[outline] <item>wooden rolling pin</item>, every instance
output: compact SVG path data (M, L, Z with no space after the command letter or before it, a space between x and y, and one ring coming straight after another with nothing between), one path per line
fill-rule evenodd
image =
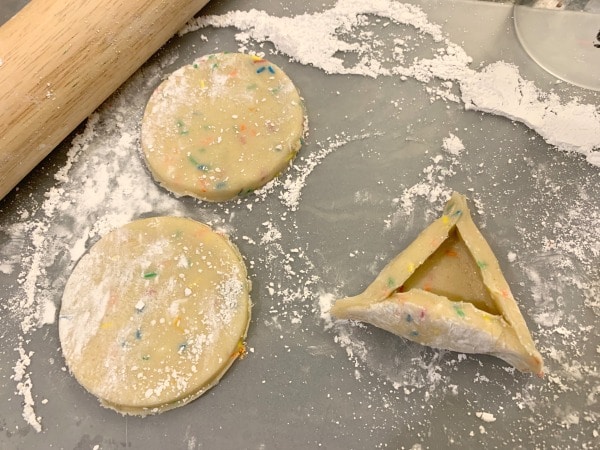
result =
M32 0L24 8L0 28L0 199L13 189L32 169L148 59L154 53L209 1L207 0Z

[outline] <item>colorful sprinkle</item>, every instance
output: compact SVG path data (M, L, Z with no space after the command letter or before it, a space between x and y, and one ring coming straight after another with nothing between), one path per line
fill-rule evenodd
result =
M477 264L480 269L485 269L487 267L487 263L483 261L477 261Z
M155 272L148 272L143 275L143 278L147 279L151 279L157 277L158 274Z
M458 254L455 250L451 249L446 252L447 257L448 256L453 257L457 257L458 255Z
M192 155L188 156L188 161L189 159L190 163L196 167L196 169L203 171L207 171L209 170L209 166L205 164L199 163Z
M137 329L135 332L135 336L136 340L141 340L142 336L142 333L140 329Z
M273 67L269 65L268 67L268 71L272 74L276 73L275 72L275 71Z
M405 317L406 322L410 322L409 323L413 321L413 318L411 314L407 314L406 319Z
M409 263L407 267L407 268L409 272L409 273L413 273L414 272L416 268L414 263Z
M223 189L227 186L227 182L225 181L219 181L215 186L216 189L218 190Z
M456 313L459 317L465 317L466 315L464 311L460 306L461 305L453 305L453 307Z
M183 343L179 345L178 349L178 353L183 353L187 348L188 344L187 343Z
M262 66L260 67L256 70L257 75L258 74L259 74L265 71L266 69L266 67L264 66Z
M253 191L254 193L254 188L242 188L238 193L237 195L239 196L243 196L251 194Z
M449 201L444 210L445 215L451 212L455 205L453 201Z
M179 129L179 134L182 135L187 135L189 132L186 127L184 122L182 120L178 120L177 122L177 126Z
M180 316L178 316L173 320L172 325L177 328L180 328L181 323L181 319Z
M411 331L410 334L410 336L415 337L419 335L418 331Z
M387 282L387 286L390 288L396 287L395 286L396 283L394 278L392 277L388 277Z
M231 356L233 358L237 358L238 356L241 360L242 359L246 356L247 352L246 346L242 339L238 343L236 351L233 352Z

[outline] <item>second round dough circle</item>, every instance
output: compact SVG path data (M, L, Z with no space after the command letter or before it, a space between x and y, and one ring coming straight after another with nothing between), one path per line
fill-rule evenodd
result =
M172 73L153 93L147 104L142 124L141 145L146 162L156 181L177 195L188 195L210 201L223 201L247 194L261 187L278 175L295 156L301 146L304 130L305 116L302 100L292 81L279 67L260 57L238 53L223 53L204 56Z

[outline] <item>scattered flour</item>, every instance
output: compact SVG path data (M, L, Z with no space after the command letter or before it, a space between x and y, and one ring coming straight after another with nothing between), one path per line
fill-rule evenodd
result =
M465 149L463 142L455 135L449 132L449 136L443 139L443 143L442 146L443 150L450 154L455 156L459 156L461 152Z
M27 423L35 430L39 433L41 430L41 418L37 416L34 409L35 403L32 393L32 381L28 368L31 363L31 359L34 355L34 351L25 351L24 344L21 340L18 350L19 354L19 358L14 368L14 373L12 378L17 384L17 391L23 398L23 409L22 416Z
M469 67L472 60L461 47L445 39L442 29L439 25L431 23L420 7L388 0L376 0L367 3L359 0L339 0L334 7L325 11L288 17L274 17L263 11L233 11L220 16L202 16L188 23L179 33L183 34L209 26L220 27L235 27L241 30L237 35L244 51L250 40L272 42L278 51L291 57L294 61L315 66L331 74L354 74L374 77L396 75L413 78L426 84L436 78L448 82L456 82L460 88L462 101L466 108L499 115L522 122L537 132L550 144L561 150L581 153L593 165L600 166L600 113L596 105L579 103L576 99L564 101L556 95L543 92L532 82L522 78L517 67L502 61L491 63L478 71ZM441 43L433 57L417 59L408 66L402 65L404 58L396 58L396 65L390 68L386 67L373 51L372 42L357 43L344 38L363 23L365 15L372 15L413 27L420 32L431 37L435 43ZM358 62L350 66L339 54L354 53ZM401 48L405 41L395 40L396 47ZM311 39L306 39L305 30L311 30Z
M495 422L496 420L495 416L493 414L486 412L476 412L476 417L480 419L485 422L490 423Z
M346 33L350 33L363 22L364 15L371 14L389 18L399 23L410 24L422 32L432 36L437 41L444 39L440 25L431 23L424 12L418 6L385 0L371 1L367 3L357 0L340 0L333 8L320 12L289 17L274 17L263 11L233 11L220 16L202 16L188 23L179 33L184 34L207 26L226 27L233 26L241 30L237 37L243 43L247 43L249 39L273 42L279 51L288 55L301 64L313 65L330 74L354 74L374 77L391 74L388 70L382 67L380 61L371 55L371 47L369 42L348 42L340 38ZM347 52L357 54L360 59L355 66L347 67L337 54ZM310 29L310 39L305 35Z
M325 329L330 329L334 326L334 322L330 312L331 307L333 303L336 298L336 296L331 293L321 293L319 296L319 302L320 318L324 321L325 325Z
M56 185L47 191L43 203L20 206L18 220L4 231L11 238L1 249L0 276L18 275L17 292L8 313L19 322L20 333L12 378L23 403L23 418L35 431L42 431L42 419L36 414L30 363L35 354L29 345L31 335L43 325L54 323L64 278L51 280L51 273L67 274L81 256L97 238L137 217L153 214L198 215L210 225L234 234L242 210L264 214L254 236L242 236L245 245L260 246L263 255L248 261L250 268L268 270L269 281L265 284L267 325L273 329L301 330L306 317L320 317L326 331L342 346L353 366L352 377L362 382L375 373L390 390L368 388L367 399L388 412L398 400L416 416L450 395L455 396L465 389L450 382L467 356L447 354L392 340L380 356L374 352L385 337L360 324L332 320L328 310L338 293L323 293L323 275L312 260L314 251L298 239L296 215L301 208L302 190L319 164L350 142L373 137L375 133L322 141L310 155L301 153L291 169L246 200L209 210L172 198L151 182L139 158L132 157L138 150L138 130L145 99L170 64L178 60L176 55L168 55L130 80L123 92L89 118L85 130L72 141L66 162L55 174ZM220 16L203 16L189 23L180 34L208 27L236 27L241 51L268 41L295 62L313 66L329 74L344 74L417 80L434 101L441 100L524 123L558 150L581 153L591 165L600 166L600 118L597 106L543 92L521 76L516 66L499 60L477 70L470 68L471 59L461 47L447 40L441 26L430 22L420 7L388 0L342 0L322 12L279 18L262 11L233 11ZM600 287L582 278L563 283L548 283L541 275L549 265L567 267L571 273L594 266L600 253L599 213L588 207L594 200L584 198L594 180L583 187L569 212L537 227L515 225L526 245L506 257L527 280L536 312L529 311L544 340L544 356L553 362L557 370L549 376L549 386L538 387L534 382L510 391L522 411L530 411L544 433L544 412L553 406L538 399L549 394L564 405L566 392L581 394L581 378L591 385L589 403L579 411L556 412L556 419L566 429L596 422L597 383L588 376L598 374L592 364L576 364L578 340L568 327L571 317L564 300L570 288L586 292L586 307L600 311L596 295ZM417 209L425 209L424 221L436 215L451 192L460 168L465 146L459 137L450 132L442 143L443 154L433 154L424 165L419 181L396 188L384 229L391 233L403 229ZM395 37L392 59L382 58L376 40L363 30L378 20L405 25L427 39L434 55L430 58L409 58L415 40ZM561 193L560 181L546 185L543 169L530 167L540 197ZM473 199L481 220L502 213L493 200L475 192ZM522 209L536 211L549 205L538 199L529 199ZM277 198L284 212L263 209L270 197ZM491 425L497 420L493 414L479 411L475 417ZM556 350L566 340L571 353ZM22 249L23 259L14 259L15 249ZM547 229L561 238L547 239ZM479 431L492 435L492 425ZM408 402L421 395L423 402ZM561 226L573 233L560 234Z
M582 104L573 99L564 104L557 95L545 93L538 89L533 82L523 79L516 66L502 62L497 62L487 66L479 72L473 72L461 78L460 83L462 98L466 109L472 109L504 116L523 123L537 132L550 144L562 150L578 152L584 155L589 163L600 167L600 113L596 105Z
M283 190L279 197L283 204L291 211L297 211L301 197L303 187L305 186L307 178L318 164L332 152L349 143L356 140L363 140L373 136L370 134L363 134L363 135L347 137L338 137L329 141L325 144L317 144L320 149L316 152L311 154L307 157L303 156L299 157L299 163L292 164L292 171L290 171L283 182Z

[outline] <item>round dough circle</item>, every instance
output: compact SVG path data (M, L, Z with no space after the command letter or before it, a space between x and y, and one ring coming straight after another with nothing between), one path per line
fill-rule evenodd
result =
M304 111L302 101L292 81L279 67L260 57L238 53L223 53L204 56L172 73L154 92L148 101L142 122L141 143L146 162L155 179L162 185L177 195L189 195L211 201L222 201L246 194L261 187L280 173L295 156L301 146L304 129Z
M211 230L208 226L189 219L172 217L158 217L134 221L106 235L85 254L74 269L65 287L59 319L59 337L67 365L80 384L100 399L103 405L125 414L146 415L184 405L215 385L237 357L243 353L243 344L250 318L250 287L244 262L236 247L225 237Z

